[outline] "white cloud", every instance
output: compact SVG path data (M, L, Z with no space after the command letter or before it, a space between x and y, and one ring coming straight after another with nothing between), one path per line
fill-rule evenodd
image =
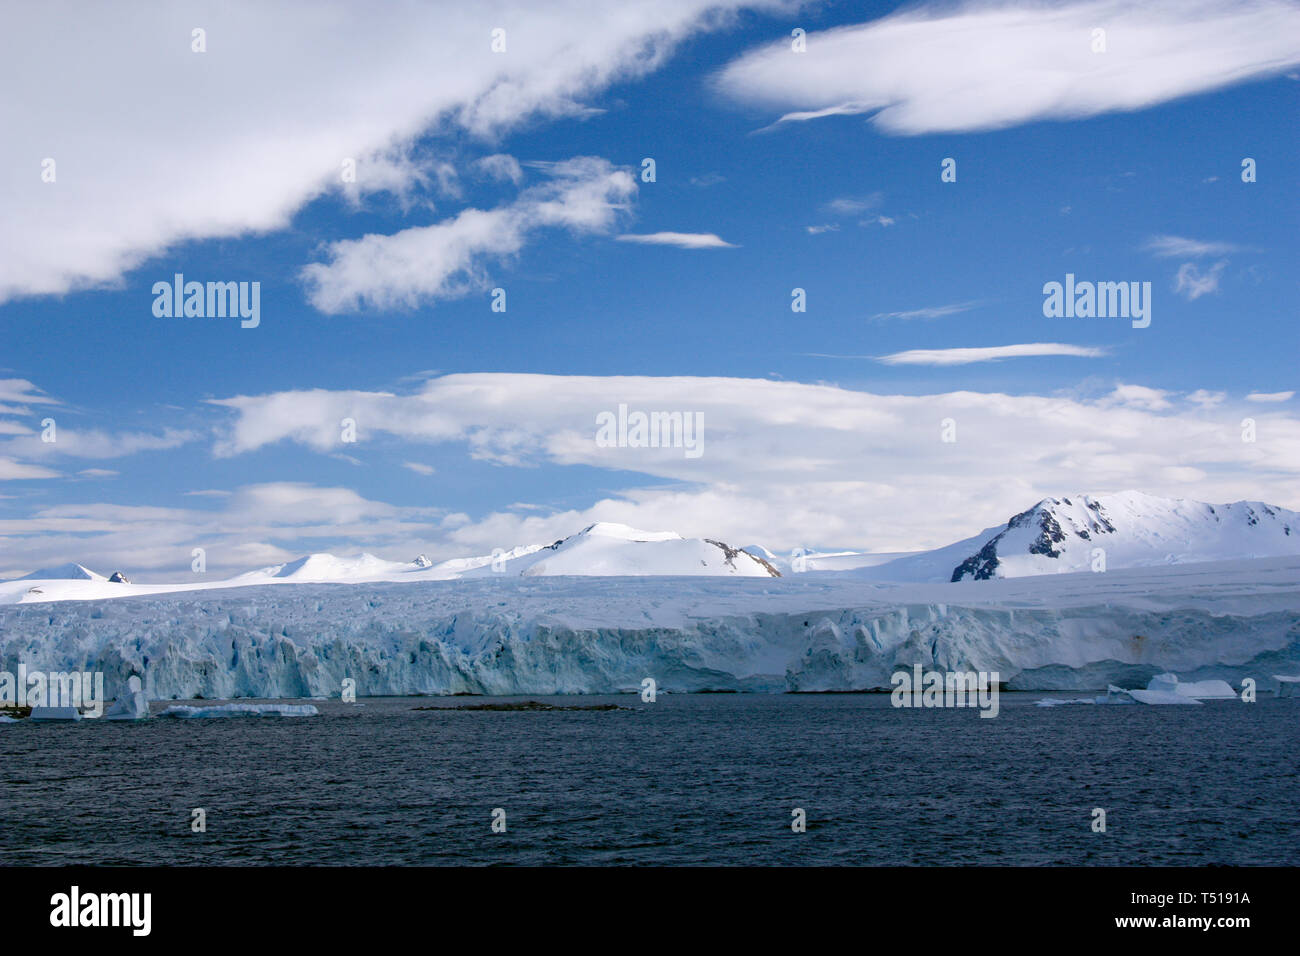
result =
M337 420L347 407L374 432L412 445L462 443L473 458L514 467L587 466L654 479L572 511L518 514L516 508L458 521L421 547L430 554L489 553L492 547L553 540L595 519L745 543L755 540L783 549L798 545L833 544L891 550L946 544L1007 518L1045 495L1136 489L1220 501L1251 498L1300 507L1300 419L1281 411L1255 412L1259 438L1253 445L1240 440L1241 403L1203 404L1160 389L1125 383L1094 397L957 392L920 395L883 395L822 385L752 379L555 376L504 374L449 375L433 379L411 394L304 391L221 399L233 415L222 438L223 454L240 453L288 439L327 453L338 444ZM679 449L607 448L595 443L596 415L622 403L631 409L700 412L704 422L703 456L688 460ZM940 441L940 421L956 420L959 441ZM1187 484L1198 469L1206 477Z
M1180 266L1175 281L1175 292L1182 294L1190 301L1211 293L1218 291L1221 276L1227 264L1226 261L1219 261L1206 270L1202 270L1193 263L1189 262Z
M111 433L95 429L81 430L56 424L55 441L43 441L41 435L33 433L11 439L0 444L0 451L35 459L58 457L90 459L108 459L126 457L140 452L172 449L196 440L198 434L189 430L167 428L156 434L150 433L124 432Z
M25 480L55 478L60 477L60 473L47 468L0 456L0 480Z
M0 480L22 480L56 478L62 474L44 466L52 459L105 459L125 457L144 451L157 451L175 448L197 438L196 433L188 430L165 428L159 433L111 432L95 429L83 429L67 424L61 411L63 404L25 379L2 379L0 383L0 401L19 403L0 407L0 416ZM110 477L117 472L98 468L87 468L76 473L81 477ZM46 419L53 419L53 426L46 428ZM29 406L42 406L35 413Z
M732 244L711 233L656 232L649 234L624 234L617 237L617 241L656 245L667 245L687 249L724 248L735 248Z
M1087 0L1054 4L970 3L912 7L868 23L808 34L806 53L792 54L788 37L739 57L720 72L715 81L721 94L743 103L786 112L778 122L802 122L833 115L873 112L872 122L884 132L903 135L994 129L1046 119L1072 119L1110 112L1138 110L1181 97L1283 73L1300 62L1300 7L1280 0L1152 0L1139 4L1116 0ZM1093 53L1093 29L1105 29L1106 52Z
M238 487L233 493L195 492L216 498L217 506L210 510L110 504L66 504L41 508L28 517L0 519L0 551L4 556L0 577L76 559L96 570L126 569L133 578L136 571L173 571L175 580L194 580L190 567L193 547L204 547L209 573L224 575L283 562L326 545L351 553L360 548L386 550L409 559L420 550L419 543L443 535L443 514L435 509L402 507L368 500L352 489L293 482L279 482Z
M1046 495L1138 489L1217 502L1247 498L1300 507L1300 416L1227 399L1211 406L1190 395L1125 382L1097 395L1014 395L965 391L915 395L891 395L791 382L727 378L574 377L501 373L450 375L432 379L410 393L308 390L218 400L228 417L222 441L226 455L293 440L325 455L337 451L341 408L357 417L361 445L381 437L385 449L404 449L396 461L418 461L429 445L455 443L480 460L532 468L576 466L635 476L631 485L566 511L529 501L474 515L372 500L354 489L285 481L192 493L206 500L190 508L71 503L0 520L1 573L78 559L97 569L173 569L187 576L192 547L205 546L210 570L227 573L287 560L309 550L368 551L404 561L423 551L435 559L478 554L523 543L547 543L600 519L719 538L737 545L758 542L784 552L795 546L839 545L889 551L946 544L1000 522ZM595 440L595 416L621 403L633 409L700 412L704 417L704 455L689 460L679 450L600 447ZM1247 413L1257 420L1257 442L1240 441L1240 420ZM941 421L955 421L958 441L941 441Z
M1168 391L1132 384L1120 384L1110 393L1099 400L1106 405L1141 409L1149 411L1162 411L1174 408Z
M937 349L929 350L910 350L879 357L878 361L893 365L923 365L942 366L959 365L1021 357L1058 356L1099 357L1106 354L1105 349L1056 343L1030 343L994 347Z
M588 96L661 67L679 41L727 24L728 0L641 0L595 5L579 0L484 0L469 7L453 0L413 4L279 4L235 0L217 5L192 3L86 4L71 23L44 5L9 6L0 33L0 83L13 94L0 98L0 202L6 225L0 232L0 300L119 282L124 272L186 240L236 236L283 228L306 202L342 185L342 161L358 158L359 188L397 189L428 166L403 162L406 147L426 132L464 134L485 142L531 119L585 114ZM207 53L191 52L191 30L200 23L207 32ZM490 52L491 29L507 29L507 53ZM44 158L55 160L56 182L41 182ZM377 181L363 182L369 156Z
M1290 400L1296 395L1295 391L1291 390L1271 393L1252 392L1245 397L1249 401L1259 403L1282 403Z
M812 225L805 227L808 234L812 235L816 235L832 231L839 231L840 227L836 224L824 224L820 225Z
M55 405L60 404L57 400L47 395L28 380L22 379L0 379L0 402L11 402L21 404L34 404ZM5 413L17 413L9 410Z
M392 235L370 234L360 239L337 241L326 248L327 262L310 264L301 271L311 303L326 314L369 308L414 307L422 301L458 297L487 287L486 261L498 261L519 252L529 234L543 228L567 228L577 232L603 232L612 226L637 188L633 175L598 158L580 157L542 167L550 179L523 191L514 202L490 210L468 209L434 225L409 228Z
M432 466L424 463L407 461L402 463L403 467L423 476L432 476L437 470Z
M1159 257L1170 258L1192 258L1210 256L1220 256L1240 250L1238 246L1225 242L1202 241L1168 235L1158 235L1150 238L1143 248Z
M1220 391L1211 391L1203 389L1199 389L1187 394L1186 399L1188 402L1206 407L1211 407L1222 404L1227 399L1227 393Z

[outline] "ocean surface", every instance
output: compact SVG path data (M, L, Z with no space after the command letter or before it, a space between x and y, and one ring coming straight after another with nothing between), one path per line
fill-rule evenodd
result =
M0 864L331 865L529 864L946 865L960 864L1247 865L1300 863L1300 699L1208 702L1198 707L1096 706L1034 707L1043 693L1003 694L997 719L980 718L976 709L894 709L886 695L662 695L652 704L635 696L530 698L561 706L622 705L627 710L514 712L454 710L493 701L485 698L413 698L318 702L319 717L0 724ZM205 808L207 832L191 832L191 810ZM791 831L793 808L806 810L807 832ZM1093 809L1106 810L1106 833L1093 832ZM491 831L495 808L505 810L506 833Z

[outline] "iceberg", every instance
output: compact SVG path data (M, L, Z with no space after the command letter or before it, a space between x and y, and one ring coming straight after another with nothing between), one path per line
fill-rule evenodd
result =
M1174 693L1199 700L1204 699L1235 699L1238 695L1229 684L1222 680L1209 680L1190 682L1181 682L1176 674L1165 673L1152 678L1146 690L1153 692Z
M1048 707L1070 704L1130 704L1136 702L1155 705L1170 704L1200 704L1202 699L1235 699L1237 695L1230 685L1220 679L1194 682L1180 682L1176 674L1166 673L1152 677L1146 689L1128 690L1109 684L1106 696L1068 700L1056 699L1044 699L1037 702L1037 706Z
M202 706L174 705L161 712L159 716L190 719L199 718L253 717L302 717L318 715L318 709L312 705L272 704L226 704L224 705Z
M35 721L76 721L82 719L81 711L74 707L33 706L28 719Z
M1140 703L1154 705L1201 705L1201 701L1174 691L1156 690L1130 690L1128 694Z
M1036 706L1043 707L1050 707L1079 704L1092 705L1104 701L1104 698L1078 698L1074 699L1042 699L1036 702Z
M1277 698L1292 696L1292 690L1296 684L1300 684L1300 675L1279 675L1275 674L1271 676L1278 682Z
M149 717L149 709L148 702L143 692L139 677L133 675L128 681L128 690L118 697L115 701L106 711L102 719L111 720L137 720Z

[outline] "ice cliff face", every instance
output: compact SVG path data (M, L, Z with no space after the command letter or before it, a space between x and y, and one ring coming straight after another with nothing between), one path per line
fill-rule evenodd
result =
M502 578L405 584L262 586L89 601L0 606L0 661L5 669L103 670L108 694L121 694L130 675L140 675L149 698L338 697L344 678L354 679L358 696L463 693L509 694L608 693L637 689L650 676L665 690L827 691L885 688L893 671L915 665L944 670L996 670L1013 690L1094 689L1113 683L1139 687L1156 674L1173 671L1185 679L1264 680L1272 673L1300 673L1300 559L1288 558L1129 571L931 585L879 585L834 578Z

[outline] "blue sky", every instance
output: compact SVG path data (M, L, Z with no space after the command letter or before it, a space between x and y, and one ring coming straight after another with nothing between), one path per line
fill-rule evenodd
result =
M305 42L272 77L251 76L268 28L302 10L199 7L98 27L143 67L92 90L97 44L66 51L73 76L4 106L3 192L14 210L0 285L0 509L1 575L69 559L167 574L187 570L191 546L207 546L213 568L237 570L319 549L449 557L555 538L596 519L764 544L893 550L941 545L1001 521L1045 495L1140 490L1212 501L1249 497L1300 508L1295 379L1298 62L1295 4L1068 4L1045 7L905 7L897 34L894 4L771 6L712 21L684 2L589 22L560 7L528 18L503 6L468 24L454 12L303 25L358 55L346 64ZM592 448L593 414L619 405L704 413L707 453L696 463L668 450ZM179 272L191 280L260 282L261 325L243 330L236 318L156 318L151 287ZM1135 330L1125 318L1044 318L1044 282L1078 280L1151 282L1151 327ZM440 66L407 51L410 35L481 37L507 23L508 50ZM1036 344L1078 346L1093 352L949 364L890 364L897 353ZM943 50L955 31L964 44L1024 52L1025 65L1000 53L979 70L978 108L946 105L972 82ZM60 27L37 11L8 12L10 42L26 47ZM720 237L728 246L693 248L622 240L661 232ZM776 123L782 115L834 106L849 85L852 112ZM360 192L339 184L339 158L358 157ZM114 96L135 119L104 121L96 100ZM1033 57L1076 41L1084 56L1050 57L1051 77ZM345 415L358 421L358 443L334 440ZM1107 52L1088 51L1093 23L1107 25ZM207 51L192 52L190 27L207 22ZM957 443L938 441L943 417L957 422ZM795 26L808 31L806 53L788 49ZM957 160L957 182L940 182L943 158ZM57 441L38 441L45 417L57 420ZM56 182L40 181L42 158L57 160ZM1242 418L1257 420L1257 441L1241 442ZM790 311L793 288L806 289L807 312ZM655 158L656 182L640 181L642 158ZM1241 181L1243 157L1257 162L1257 182ZM506 289L507 312L490 310L495 287ZM404 91L425 87L427 102L406 103ZM651 41L658 63L629 53Z

